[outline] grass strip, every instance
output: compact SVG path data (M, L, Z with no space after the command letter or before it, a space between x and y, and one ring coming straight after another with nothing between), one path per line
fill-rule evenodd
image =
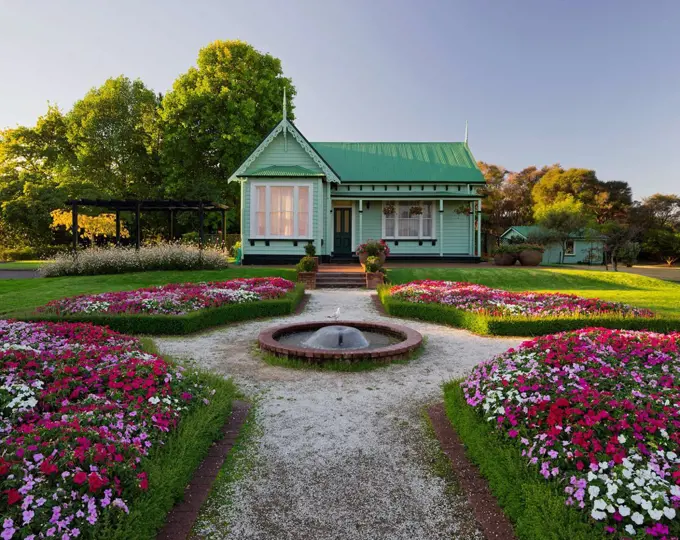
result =
M488 480L490 489L514 525L517 536L522 540L594 540L607 537L602 528L590 522L584 512L566 505L562 487L556 481L548 481L541 477L535 468L529 468L519 448L500 436L494 428L467 405L459 381L454 381L444 385L444 392L446 411L448 417L466 447L469 459L478 466L483 476Z

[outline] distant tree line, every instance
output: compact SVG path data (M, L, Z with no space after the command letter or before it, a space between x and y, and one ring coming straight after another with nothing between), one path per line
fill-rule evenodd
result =
M155 93L141 81L121 76L107 80L99 87L90 90L66 112L51 104L34 126L21 126L0 131L0 247L39 247L68 241L66 228L52 228L52 212L63 208L66 201L72 198L132 199L143 198L205 199L229 205L228 231L239 232L239 186L226 183L230 175L281 118L283 92L285 87L291 118L295 89L290 79L283 76L280 60L239 41L215 41L199 51L197 65L178 77L167 95ZM148 215L143 221L150 234L167 229L167 217ZM196 216L179 215L178 232L194 230Z
M502 233L512 226L538 224L545 232L545 237L533 240L565 242L569 235L578 232L600 238L604 245L604 253L607 264L630 263L638 259L662 262L671 265L680 259L680 196L673 194L655 194L638 201L633 199L631 187L624 181L600 181L593 170L576 168L564 169L558 164L539 168L532 166L515 173L497 165L480 162L479 165L486 179L486 197L483 202L483 227L488 236L498 242Z

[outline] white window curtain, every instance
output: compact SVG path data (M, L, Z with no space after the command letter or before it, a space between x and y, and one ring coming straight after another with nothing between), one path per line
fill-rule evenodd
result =
M383 214L383 238L434 238L434 202L430 201L384 201L384 205L393 205L396 211L392 214ZM418 215L411 215L410 209L415 206L420 206L422 209L422 214Z
M252 208L251 215L251 236L265 238L297 238L302 239L311 238L311 200L312 190L310 185L280 185L254 184L251 199Z

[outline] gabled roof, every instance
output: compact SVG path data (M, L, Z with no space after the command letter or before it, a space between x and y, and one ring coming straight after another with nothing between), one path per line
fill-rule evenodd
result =
M352 181L388 181L407 182L427 181L481 183L486 182L467 144L462 142L311 142L312 146L339 175L343 182Z
M272 166L261 168L247 173L247 176L252 177L324 177L323 173L314 171L304 167L295 165L296 166L277 166Z
M501 235L501 239L509 233L513 231L517 233L526 239L531 235L540 235L548 232L547 229L537 225L532 225L528 226L512 226ZM570 234L569 237L574 239L597 238L598 236L597 231L590 229L583 230Z
M328 163L312 146L292 122L285 117L285 110L284 117L279 123L231 176L227 182L231 182L245 176L245 173L257 158L276 138L280 133L285 137L290 134L319 167L328 181L339 183L340 179L339 176Z

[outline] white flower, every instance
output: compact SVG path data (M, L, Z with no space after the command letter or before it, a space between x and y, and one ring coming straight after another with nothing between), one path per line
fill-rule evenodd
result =
M640 504L643 509L648 510L652 509L652 505L651 501L645 500L643 499Z
M660 520L664 513L660 510L654 509L653 508L648 510L648 513L651 518L655 521L656 521Z
M607 514L605 513L594 509L591 513L591 516L596 520L601 520L606 518Z
M600 488L598 486L590 485L588 489L589 495L592 497L590 498L594 498L598 496L600 492Z
M676 511L674 508L670 507L664 507L663 512L666 517L671 520L675 518L676 516Z
M640 525L643 523L644 519L643 515L638 512L636 512L631 515L631 519L635 524Z
M621 516L625 517L631 514L630 508L624 505L622 505L618 507L618 511Z
M148 399L149 403L154 404L154 405L159 403L161 399L156 396L153 396Z
M624 444L626 442L626 438L625 435L621 434L618 436L618 440L620 444Z
M601 499L596 499L593 504L593 507L597 510L601 510L605 509L606 505L605 501Z
M668 460L674 460L677 458L677 454L676 453L671 451L666 453L666 456Z
M629 524L625 526L625 531L632 536L635 536L636 532L635 528L631 525Z

